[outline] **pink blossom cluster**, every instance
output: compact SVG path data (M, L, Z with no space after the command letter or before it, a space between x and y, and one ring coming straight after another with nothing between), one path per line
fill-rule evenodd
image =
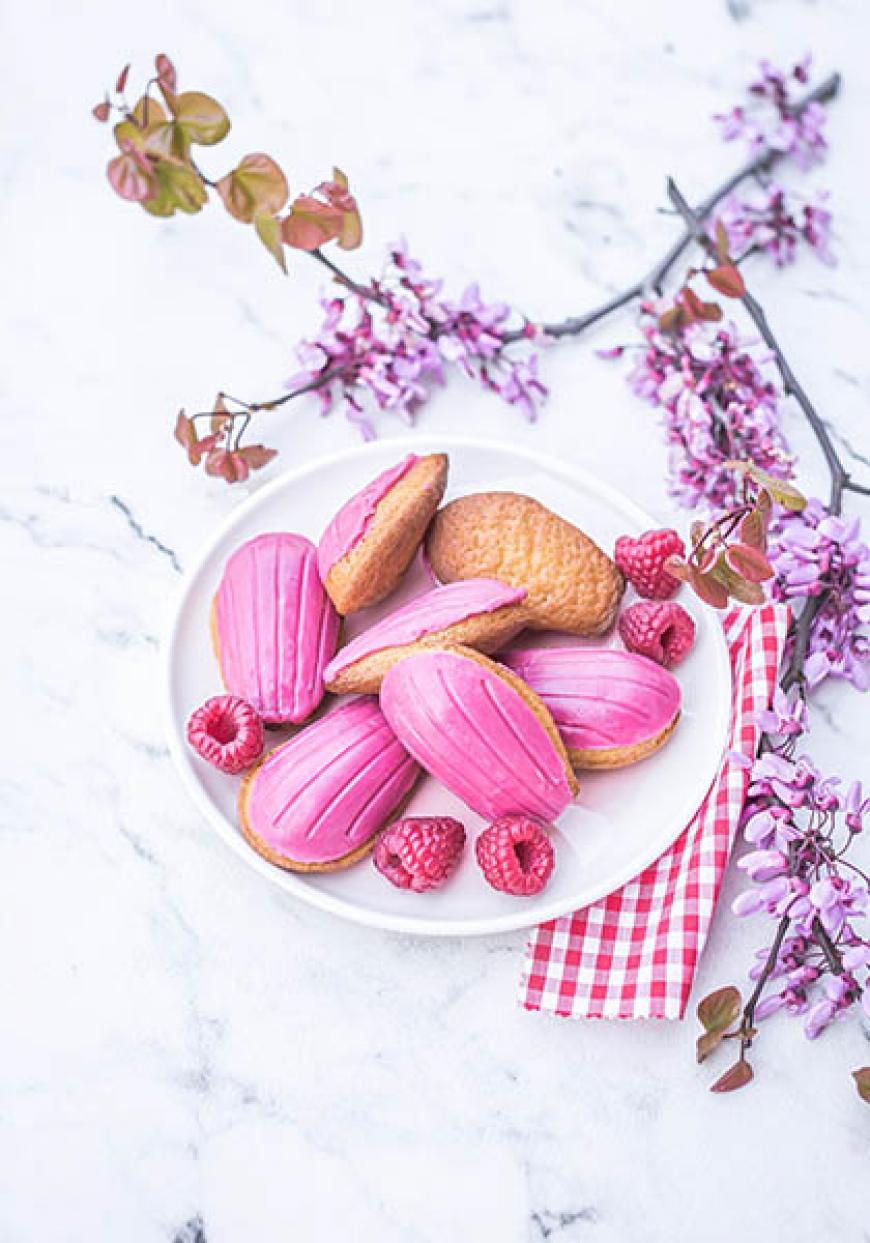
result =
M758 76L749 86L750 105L736 105L726 113L714 115L724 140L745 139L754 149L764 146L791 156L802 170L821 160L827 146L823 133L827 113L821 103L812 102L800 110L796 110L793 92L796 86L803 86L808 82L811 57L807 57L787 71L781 70L765 59L760 62Z
M778 478L792 477L793 459L781 432L777 389L765 376L732 325L698 323L677 332L664 332L659 325L660 305L647 302L642 307L641 329L646 343L628 378L634 393L663 411L669 454L669 492L684 507L724 508L735 504L742 481L728 463L736 459L749 461Z
M446 363L453 363L532 420L548 391L539 376L536 353L507 354L508 346L528 341L536 335L531 328L517 332L510 329L511 310L505 303L485 303L476 284L467 287L457 302L442 296L443 282L426 276L402 243L391 249L383 276L361 291L323 299L324 318L316 336L298 346L297 356L303 370L287 383L291 390L317 385L323 414L339 404L368 440L375 435L370 409L392 411L411 424L418 408L427 398L433 385L444 383Z
M870 1018L870 940L867 919L870 896L867 877L846 855L862 830L870 805L858 781L843 791L840 779L823 776L808 757L793 758L795 742L805 721L802 699L780 693L760 723L781 741L752 762L749 795L743 815L743 835L753 848L737 862L753 884L732 903L736 915L765 913L786 928L768 979L778 986L757 1004L754 1018L760 1021L779 1010L805 1015L805 1034L814 1040L832 1020L858 1002ZM758 951L750 978L761 979L773 952L772 944Z
M732 258L739 260L752 251L765 251L780 268L794 261L800 243L805 242L824 263L831 265L835 262L829 246L831 214L825 205L828 196L820 192L815 202L798 201L797 196L775 183L769 183L760 195L750 198L734 194L723 200L715 214L712 224L721 223L725 229Z
M833 516L819 499L811 499L801 512L781 512L772 524L768 554L775 571L772 590L775 599L789 601L804 600L808 602L824 594L824 601L813 618L803 673L810 689L829 676L844 678L857 688L866 691L870 682L870 548L861 538L860 518Z

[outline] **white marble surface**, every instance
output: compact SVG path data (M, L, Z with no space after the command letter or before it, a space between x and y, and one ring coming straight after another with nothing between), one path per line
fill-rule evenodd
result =
M87 111L124 59L170 51L186 80L227 102L236 126L226 151L274 150L300 188L315 182L334 158L350 173L364 207L369 243L352 265L363 274L386 240L405 230L418 254L457 285L470 276L536 315L581 310L647 266L674 227L657 209L668 170L693 194L707 189L738 157L714 140L707 114L734 98L757 56L794 57L811 46L823 69L841 68L847 87L831 114L832 155L820 178L833 189L840 267L829 271L810 258L783 274L758 265L752 279L843 444L867 457L869 242L866 219L867 7L863 0L708 0L704 1L432 0L428 3L153 1L147 5L30 2L4 14L2 394L3 720L0 886L3 1005L0 1052L0 1237L7 1243L172 1243L350 1239L389 1243L757 1239L867 1241L870 1120L846 1073L870 1057L858 1026L845 1023L808 1048L798 1026L773 1019L757 1051L758 1082L748 1091L721 1100L704 1091L711 1072L693 1065L693 1024L574 1024L526 1016L513 1006L522 936L435 944L358 929L291 902L229 855L188 804L167 756L158 711L158 638L181 570L242 493L192 474L168 436L176 407L208 401L217 385L252 396L272 393L291 369L290 346L314 321L318 275L300 258L286 282L222 213L161 224L111 198L103 181L107 137ZM552 351L544 365L557 397L536 429L457 379L425 411L427 429L473 430L573 456L668 518L656 419L585 344ZM866 701L835 688L822 695L812 747L821 761L866 778ZM286 463L353 443L353 430L302 405L268 425ZM741 978L758 933L720 911L697 988ZM811 483L824 475L795 414L787 422ZM624 338L629 320L600 331L598 341Z

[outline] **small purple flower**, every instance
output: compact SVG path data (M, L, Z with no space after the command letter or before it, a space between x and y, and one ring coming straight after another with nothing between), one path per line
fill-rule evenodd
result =
M735 107L725 114L717 114L713 119L719 124L721 137L728 142L743 137L754 150L765 145L790 155L803 170L821 158L826 148L822 130L826 120L825 108L815 100L797 114L791 94L792 82L804 86L808 79L809 58L805 58L788 72L782 71L766 60L761 60L758 77L748 86L752 102L749 108Z
M804 1029L807 1038L811 1040L816 1039L836 1015L837 1009L833 1001L827 999L817 1002L809 1011Z
M787 693L778 687L775 691L770 709L756 714L755 720L766 733L786 737L796 737L805 731L807 718L806 704L795 687Z
M467 286L457 303L442 297L442 282L426 277L403 241L391 248L382 278L371 283L372 297L353 295L322 299L324 315L316 338L301 343L296 351L301 370L287 385L293 390L315 385L324 415L338 403L366 440L376 434L371 409L392 412L409 424L434 387L444 382L444 362L455 363L468 375L532 418L548 391L538 375L536 354L509 355L505 338L511 311L504 303L485 304L477 284ZM522 335L516 345L527 346L535 333Z
M774 599L785 601L810 600L824 593L826 601L813 617L807 655L803 668L806 684L811 689L830 676L844 678L858 689L867 689L870 684L870 638L867 633L870 592L870 547L861 540L860 520L856 516L847 520L831 514L820 500L811 499L802 512L780 512L772 525L769 557L776 573L771 590ZM790 644L785 657L790 657Z

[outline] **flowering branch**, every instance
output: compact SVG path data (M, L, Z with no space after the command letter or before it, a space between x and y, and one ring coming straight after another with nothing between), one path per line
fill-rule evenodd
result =
M647 274L598 306L578 316L569 317L561 321L540 323L536 325L546 336L555 339L578 335L615 311L643 297L651 291L661 294L664 280L696 234L688 226ZM694 215L704 220L721 201L743 182L770 170L790 153L787 147L777 147L765 142L760 145L757 151L704 199L694 210ZM800 119L811 107L832 100L839 92L842 81L840 73L834 72L790 107L789 112L796 119ZM505 336L506 343L520 339L521 333L510 333Z
M301 395L318 391L324 413L340 400L347 416L368 437L375 431L359 397L366 394L381 409L392 409L409 422L428 395L430 383L442 381L444 362L458 362L465 372L533 418L537 403L546 396L534 353L514 357L509 347L536 340L553 341L577 336L613 312L653 291L658 291L694 236L688 227L647 274L597 307L560 321L523 322L509 327L507 307L483 304L474 285L454 304L436 296L441 284L422 277L418 266L398 248L392 252L385 279L358 282L321 249L324 242L335 239L346 249L360 244L360 217L343 175L294 200L288 214L281 214L287 191L282 171L269 156L247 156L232 173L217 181L209 180L189 155L189 141L185 149L186 163L205 196L205 186L216 189L231 215L254 226L258 236L284 269L283 245L307 251L350 296L325 300L326 314L320 336L299 347L304 369L289 392L270 399L239 402L203 445L197 438L197 421L213 413L179 414L175 433L193 463L234 483L275 455L259 444L243 459L242 439L255 414L274 410ZM705 218L747 178L759 177L787 157L823 147L821 105L839 93L840 77L835 72L794 102L774 73L762 90L775 108L780 128L767 139L757 127L752 132L754 149L750 157L696 207L697 215ZM166 125L175 133L191 109L175 91L175 72L165 57L158 57L157 85L176 121L148 111L148 90L133 110L122 100L126 72L119 81L121 104L102 103L94 111L100 121L116 106L125 120L116 130L124 164L136 164L135 195L151 211L159 185L155 175L182 176L165 157ZM217 137L201 127L190 141L216 142L230 124L219 104L195 94ZM751 124L737 108L726 119L730 138ZM203 202L186 204L171 198L170 207L198 211ZM793 75L800 84L807 81L806 65L796 67ZM797 228L780 203L777 216ZM123 196L123 187L110 172L113 185ZM804 230L818 227L819 214Z
M772 331L763 308L743 283L743 290L739 297L768 348L781 376L785 395L794 397L808 421L820 446L831 474L831 492L828 507L832 513L840 514L843 490L850 490L870 494L870 489L852 481L821 418L797 377ZM715 244L706 231L696 211L692 209L672 178L668 177L667 185L668 196L687 224L687 233L700 243L710 257L718 263L719 258Z
M823 779L806 756L793 762L793 746L804 727L808 656L814 625L831 603L838 610L854 579L862 601L870 584L870 550L856 541L857 523L847 524L840 518L844 491L867 492L851 479L825 425L782 350L763 309L741 278L732 295L739 297L769 350L780 374L785 394L794 397L817 439L830 472L831 488L827 509L814 501L799 536L805 553L801 566L789 563L789 571L818 586L793 624L790 655L785 664L772 711L761 714L762 734L744 816L744 833L757 848L739 862L757 885L734 901L735 914L747 914L763 909L779 917L774 939L754 970L755 985L742 1011L739 991L731 987L706 997L697 1010L705 1031L698 1043L699 1061L732 1035L740 1041L737 1062L712 1085L716 1092L736 1090L753 1079L747 1053L757 1034L756 1022L780 1008L807 1013L806 1035L814 1040L829 1022L859 1000L870 1017L870 981L859 982L857 972L870 964L870 939L857 931L868 904L867 877L845 855L862 825L862 817L870 806L856 781L844 797L836 789L838 779ZM722 263L722 242L714 240L671 178L667 194L716 268ZM820 582L812 556L826 540L818 531L822 524L832 538L825 558L829 573L837 560L850 571ZM860 1096L870 1102L870 1067L853 1072ZM788 982L781 992L762 999L769 982L784 974ZM810 1007L808 990L826 975L823 998ZM838 844L833 835L844 821L846 841ZM850 544L846 563L837 551ZM858 621L867 610L860 604L855 611ZM788 699L792 687L800 698ZM736 1031L727 1030L739 1018Z

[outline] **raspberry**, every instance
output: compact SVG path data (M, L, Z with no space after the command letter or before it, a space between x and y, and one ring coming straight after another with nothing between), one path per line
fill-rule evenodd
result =
M439 887L456 869L465 844L466 836L464 826L455 819L448 817L408 817L393 824L381 834L375 847L373 861L376 868L396 887L421 892Z
M627 649L650 658L666 668L671 668L683 660L693 646L695 631L695 623L682 606L675 602L640 602L630 606L621 613L618 622L618 630Z
M479 835L475 844L476 857L487 881L493 888L517 896L534 896L544 889L553 870L555 859L553 847L542 823L526 815L505 815L497 819Z
M188 742L201 757L224 772L237 773L250 766L261 754L264 743L264 727L259 715L247 701L237 696L224 695L210 698L191 715L187 727Z
M671 529L647 531L638 538L623 535L617 539L614 554L615 563L639 594L645 598L661 600L671 598L680 586L680 580L666 570L665 559L672 555L685 556L685 545L677 532Z

